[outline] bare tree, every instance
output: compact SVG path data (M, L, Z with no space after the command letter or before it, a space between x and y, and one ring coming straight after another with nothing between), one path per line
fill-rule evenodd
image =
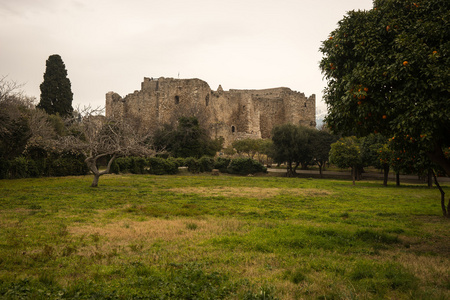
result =
M80 152L86 156L85 162L94 176L91 187L97 187L100 176L109 173L114 159L120 156L134 155L141 156L151 156L155 152L145 143L150 136L141 130L136 130L135 123L133 120L119 120L109 119L101 115L96 115L99 109L85 111L84 116L79 123L73 124L73 131L78 133L75 135L70 135L62 138L60 145L63 149ZM98 168L98 160L103 157L108 157L108 162L105 170L101 171Z
M31 144L43 144L51 135L52 128L48 123L46 114L34 109L34 103L35 99L24 95L21 89L22 85L7 79L7 76L0 76L0 156L4 158L11 158L20 155Z
M0 103L11 99L12 98L22 98L24 92L20 89L23 87L23 84L18 84L18 83L14 81L8 80L7 76L1 76L0 79Z

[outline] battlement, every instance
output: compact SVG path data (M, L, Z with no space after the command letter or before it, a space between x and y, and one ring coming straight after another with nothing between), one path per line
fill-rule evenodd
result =
M141 85L141 89L123 97L113 92L106 93L106 116L117 118L133 117L141 119L141 124L152 130L163 124L175 124L181 116L196 116L212 138L223 137L226 144L243 137L269 138L273 127L282 124L289 123L315 126L315 94L307 97L302 93L283 87L255 90L245 90L231 89L225 92L220 85L216 91L212 91L208 83L200 79L149 78L145 77Z

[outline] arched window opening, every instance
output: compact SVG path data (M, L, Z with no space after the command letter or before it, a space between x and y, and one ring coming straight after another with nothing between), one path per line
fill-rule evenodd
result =
M235 126L232 126L231 129L232 133L234 133L236 129Z
M180 100L179 96L177 96L179 95L175 96L175 104L178 105Z

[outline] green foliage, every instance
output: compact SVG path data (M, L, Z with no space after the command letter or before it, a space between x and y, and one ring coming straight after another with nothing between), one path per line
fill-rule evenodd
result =
M178 158L169 157L168 160L169 160L174 163L177 167L181 167L185 166L185 159L180 157Z
M330 162L334 164L340 168L354 168L362 164L361 157L361 153L359 143L356 137L352 136L353 137L349 137L341 138L338 142L331 144L330 158Z
M58 113L52 115L48 115L48 120L50 124L53 128L56 134L60 136L64 136L67 135L68 131L61 116L60 117L59 112L56 112Z
M282 163L286 162L288 166L288 175L294 175L296 169L300 164L306 169L308 164L312 163L314 156L314 151L312 141L314 138L316 130L312 128L299 125L299 126L291 124L284 124L286 125L276 126L272 131L273 151L272 153L274 161L278 163Z
M230 158L222 157L217 157L214 164L214 168L219 170L220 172L224 173L226 172L229 165L231 161L231 159Z
M382 148L384 144L388 143L388 139L380 134L370 134L363 138L361 142L361 158L363 166L373 166L379 169L383 169L383 164L380 160L380 148Z
M118 157L120 158L116 158L113 162L110 169L111 173L120 174L121 172L124 173L128 172L129 168L130 168L129 164L129 160L125 157Z
M80 175L84 175L88 173L88 169L84 161L86 159L83 155L66 152L57 155L53 155L48 159L46 160L45 164L47 168L46 173L49 176L59 176Z
M29 157L19 156L11 160L0 160L0 178L22 178L48 176L56 176L85 175L88 171L82 155L69 153L45 153L45 157L38 157L34 159Z
M120 157L114 160L111 166L111 173L120 174L118 173L147 174L161 175L168 174L176 174L178 171L178 165L179 161L172 158L166 159L159 157L152 157L148 158L129 156L131 157Z
M235 149L238 154L244 153L245 154L249 157L253 159L259 149L258 140L254 139L247 138L245 139L237 140L232 143L232 147Z
M267 168L265 167L259 162L249 158L238 158L231 160L231 161L227 169L229 173L234 174L246 175L248 174L263 173L267 172Z
M130 172L133 174L144 174L146 170L145 170L147 162L146 162L145 158L139 157L131 157L131 167Z
M11 161L9 171L10 175L8 176L11 178L25 178L29 177L28 172L28 160L24 157L16 157Z
M153 158L148 158L149 172L151 174L159 175L170 174L174 174L178 173L178 163L177 165L178 160L170 159L164 159L156 157L151 157Z
M321 171L325 164L329 159L329 153L331 148L331 144L337 140L337 137L333 135L327 131L323 130L316 130L312 132L312 136L310 140L313 157L314 162L318 165Z
M11 163L10 161L5 159L1 157L0 158L0 179L3 179L8 178L8 174L10 167Z
M339 22L338 27L322 45L321 51L324 55L320 66L328 81L324 99L328 105L328 114L326 121L333 131L345 134L357 134L362 136L378 132L388 137L394 137L403 143L402 148L418 147L436 163L444 167L448 174L450 170L450 161L443 154L440 149L450 147L450 92L449 88L450 64L450 31L447 26L450 15L450 2L446 0L409 1L391 0L376 0L373 9L366 11L352 11Z
M0 102L0 157L7 159L11 159L22 154L26 147L28 141L31 136L31 130L28 118L27 117L27 108L22 103L13 101L9 102Z
M50 115L58 113L63 118L71 115L73 111L72 103L73 99L73 94L71 90L71 85L70 81L67 77L67 71L63 62L60 56L55 54L55 55L50 55L46 62L46 70L44 74L44 82L40 85L41 95L40 102L37 107L43 109Z
M206 156L202 156L198 161L198 162L200 166L200 172L211 172L214 168L214 158Z
M185 164L187 167L189 172L194 173L200 173L201 171L201 166L198 160L199 159L197 159L193 157L189 157L185 159Z
M200 127L199 120L195 117L181 117L178 121L178 127L175 129L168 125L165 125L156 131L153 137L153 147L158 151L166 151L175 157L180 157L184 158L191 157L199 158L203 156L214 156L222 147L224 141L222 137L213 140L209 137L204 129Z

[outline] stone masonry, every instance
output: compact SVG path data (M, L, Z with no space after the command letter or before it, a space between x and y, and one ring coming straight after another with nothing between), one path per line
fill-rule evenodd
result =
M225 145L229 145L235 140L245 138L270 138L271 131L274 126L289 123L315 127L315 94L307 97L302 93L284 87L259 90L241 90L231 89L225 92L219 84L217 91L213 91L205 81L198 79L177 79L161 77L157 79L145 78L141 85L141 90L128 95L123 98L115 92L106 93L106 116L120 119L131 117L138 118L142 126L151 130L155 129L164 124L176 125L177 120L182 116L194 116L198 118L201 125L207 130L212 138L217 138L221 136L225 139Z

